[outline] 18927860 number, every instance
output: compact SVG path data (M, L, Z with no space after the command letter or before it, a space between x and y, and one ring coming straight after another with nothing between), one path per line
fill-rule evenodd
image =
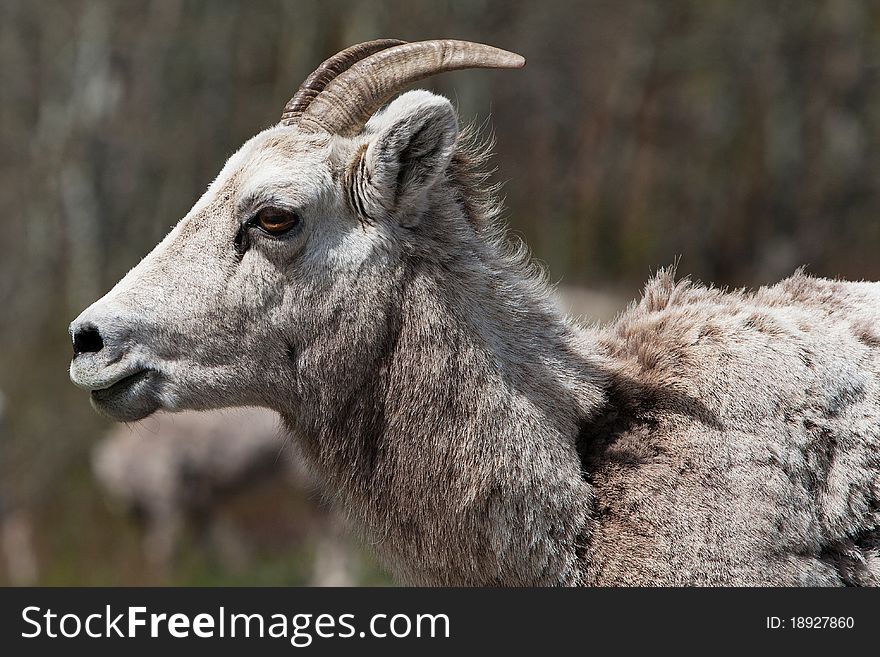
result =
M795 629L852 629L854 626L854 617L816 616L809 616L803 617L799 616L789 617L790 628Z
M854 629L855 621L853 616L793 616L789 617L771 616L766 616L766 629L771 630L802 629Z

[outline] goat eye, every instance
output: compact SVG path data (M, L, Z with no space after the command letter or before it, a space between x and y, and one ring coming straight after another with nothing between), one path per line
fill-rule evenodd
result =
M297 225L300 220L298 215L294 212L280 208L270 207L266 207L259 211L255 217L254 222L257 226L268 234L277 236L286 233Z

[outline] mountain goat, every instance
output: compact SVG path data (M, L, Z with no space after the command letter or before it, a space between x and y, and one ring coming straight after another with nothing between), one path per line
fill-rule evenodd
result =
M191 211L143 261L72 323L71 381L90 392L93 407L116 421L135 421L156 411L258 405L278 410L311 465L352 523L367 535L387 567L402 583L438 585L799 585L878 584L880 563L880 285L815 279L800 273L772 287L729 293L679 280L663 271L646 285L643 297L607 327L582 328L556 310L546 283L521 251L507 244L496 220L498 207L485 184L481 150L459 132L456 114L447 98L412 90L379 109L403 87L437 72L470 67L518 68L524 58L489 46L450 40L405 43L384 39L355 46L322 63L287 104L280 123L251 138L230 160Z

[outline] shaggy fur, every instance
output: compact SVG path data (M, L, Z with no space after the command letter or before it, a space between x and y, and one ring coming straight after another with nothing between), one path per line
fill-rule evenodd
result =
M607 378L605 407L585 424L579 439L585 475L593 489L592 536L586 558L586 582L601 584L878 585L880 578L880 285L811 279L800 272L779 284L753 293L727 293L673 280L672 274L662 273L648 283L642 300L599 334Z
M401 583L453 585L784 584L877 584L880 573L878 546L880 476L880 285L815 280L801 274L755 293L727 293L682 282L663 272L648 284L643 299L605 328L583 328L557 311L546 282L519 247L513 249L493 220L498 212L447 100L421 91L404 94L374 116L356 138L302 134L294 127L271 128L245 144L179 226L105 297L84 312L70 327L74 337L97 330L104 346L77 354L70 368L73 381L91 392L95 408L116 419L133 420L156 411L257 404L276 409L331 495ZM303 225L282 239L271 239L251 228L250 217L265 205L298 209Z

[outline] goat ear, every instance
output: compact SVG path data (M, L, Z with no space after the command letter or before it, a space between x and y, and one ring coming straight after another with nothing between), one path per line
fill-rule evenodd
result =
M401 96L388 106L386 110L373 117L366 127L370 138L365 149L358 153L363 160L351 169L359 179L356 188L362 197L363 209L371 218L390 217L411 225L417 221L423 210L426 196L431 187L444 175L453 151L458 132L458 124L456 114L449 100L425 91L414 91Z

